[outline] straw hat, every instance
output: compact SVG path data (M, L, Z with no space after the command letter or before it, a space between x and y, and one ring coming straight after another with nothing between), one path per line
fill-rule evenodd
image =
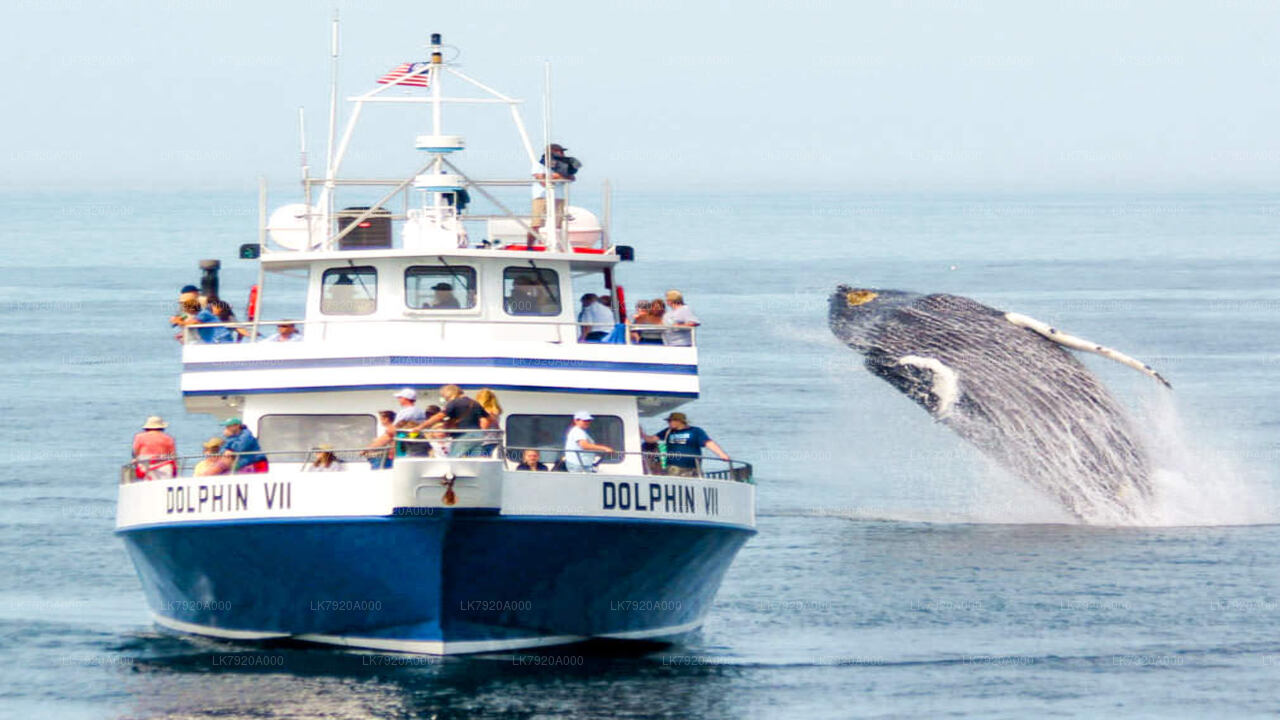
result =
M315 446L314 450L324 452L330 452L334 449L332 445L328 443L320 443Z
M203 442L202 447L207 451L212 450L216 450L222 447L223 443L220 438L215 437Z
M159 416L149 416L142 427L144 430L163 429L167 427L167 423Z

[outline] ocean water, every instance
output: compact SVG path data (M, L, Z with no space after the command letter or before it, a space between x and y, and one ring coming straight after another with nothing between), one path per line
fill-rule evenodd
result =
M566 653L438 659L231 644L171 637L152 628L130 562L112 532L117 474L136 426L149 414L164 415L181 446L191 448L214 432L211 418L185 415L178 394L178 349L165 322L178 287L197 278L196 259L222 257L224 294L241 304L255 270L234 257L236 245L255 240L256 200L252 193L106 193L89 197L9 192L0 273L0 346L3 350L0 474L0 715L10 717L620 717L1237 716L1280 712L1280 473L1275 462L1280 424L1280 197L1271 195L1100 195L1096 196L620 194L615 200L615 235L637 249L637 262L622 272L631 299L679 287L702 319L703 396L687 412L733 455L756 464L760 534L742 550L701 633L682 646L639 658ZM1174 384L1170 393L1136 372L1094 356L1083 359L1133 411L1158 462L1159 507L1136 527L1086 527L984 459L895 390L869 374L825 329L826 297L837 283L958 294L1024 313L1150 362Z

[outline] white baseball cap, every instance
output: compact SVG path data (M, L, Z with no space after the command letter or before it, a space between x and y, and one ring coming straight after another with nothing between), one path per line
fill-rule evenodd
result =
M589 412L585 411L579 411L574 414L573 418L575 421L580 420L593 420L593 416Z
M415 390L411 388L405 388L394 394L394 398L403 398L412 401L416 401L417 397L417 394Z

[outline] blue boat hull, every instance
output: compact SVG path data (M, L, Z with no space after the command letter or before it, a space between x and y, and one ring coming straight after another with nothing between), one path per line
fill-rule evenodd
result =
M600 637L665 640L699 627L736 552L755 531L745 527L699 523L500 516L494 513L436 510L427 515L330 519L322 518L149 526L120 531L141 579L149 605L160 623L180 630L230 638L284 637L379 649L448 654L543 646Z

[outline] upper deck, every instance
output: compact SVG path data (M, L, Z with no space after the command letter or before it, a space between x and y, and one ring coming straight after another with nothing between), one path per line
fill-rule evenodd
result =
M268 314L247 313L253 322L231 324L232 334L208 324L188 328L183 353L182 391L193 411L215 400L251 395L389 389L450 384L522 391L635 396L642 412L659 412L698 396L696 329L627 325L625 293L614 270L635 257L631 247L615 245L610 233L609 192L606 184L601 215L570 204L570 189L581 164L545 137L538 155L519 115L518 101L475 81L445 61L435 35L430 62L412 64L410 72L384 76L377 87L350 99L354 106L339 142L332 127L323 176L311 177L303 137L303 201L282 206L268 216L265 186L260 197L259 243L242 246L240 256L260 260L256 297ZM363 108L380 103L400 109L429 106L430 127L412 143L424 160L412 174L394 179L344 177L339 173ZM531 170L525 177L484 179L470 176L456 159L466 153L463 137L444 133L443 107L461 102L507 105ZM283 315L276 309L277 277L305 277L304 306ZM607 299L579 321L586 293ZM286 322L301 331L284 343L272 336ZM446 80L483 96L444 95Z

